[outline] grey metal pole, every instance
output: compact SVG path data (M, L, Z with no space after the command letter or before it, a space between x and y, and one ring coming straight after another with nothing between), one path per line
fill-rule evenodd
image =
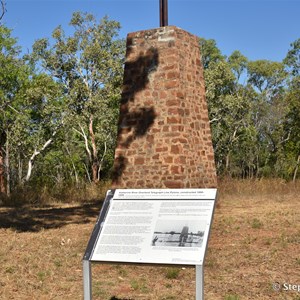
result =
M196 300L204 300L204 278L203 265L196 265Z
M83 284L84 296L84 300L92 300L92 285L91 266L91 262L88 260L83 260Z
M160 0L160 27L168 26L168 0Z

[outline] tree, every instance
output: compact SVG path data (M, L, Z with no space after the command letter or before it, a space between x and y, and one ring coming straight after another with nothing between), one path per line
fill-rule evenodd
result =
M216 63L225 60L225 56L221 54L220 50L217 46L216 41L212 39L207 40L203 38L199 38L199 42L201 57L201 61L204 68L205 70L209 67L211 63Z
M260 93L264 92L266 97L270 100L271 98L276 96L276 94L282 92L284 87L287 74L282 63L265 60L258 60L256 61L252 61L248 63L249 83L258 89Z
M243 72L247 70L248 64L248 59L238 51L236 50L229 56L228 61L229 64L236 77L237 81L239 81Z
M300 76L300 38L298 39L289 46L291 47L289 50L283 62L289 70L292 76Z
M206 41L202 38L200 41L202 49L202 60L204 63L204 73L206 89L206 96L208 104L210 118L217 170L219 175L236 173L235 163L236 150L239 146L242 137L245 133L248 125L249 115L249 99L245 97L246 93L238 81L247 63L247 59L236 50L227 61L225 57L217 47L215 41L211 40Z
M0 193L10 194L10 153L12 138L12 128L17 117L21 113L19 108L21 104L18 96L20 93L28 78L28 69L22 60L18 58L18 55L20 50L16 43L16 39L11 36L11 30L0 24L0 46L1 50L0 57L0 112L1 110L0 119Z
M217 169L219 175L225 174L233 176L251 177L256 176L276 176L289 177L291 173L287 165L291 165L293 170L298 171L299 161L297 164L299 154L295 150L293 164L286 153L287 146L292 147L296 145L297 131L297 123L296 118L292 111L299 112L295 107L299 105L296 98L297 92L293 94L287 92L287 78L288 74L283 63L265 60L250 61L238 51L234 51L227 59L217 47L215 41L201 39L202 55L206 88L206 95L208 104ZM299 52L297 48L300 44L295 42L287 57L286 61L290 70L297 75ZM292 143L292 133L295 137ZM292 151L288 150L289 156ZM286 96L289 94L290 100Z
M298 39L290 45L291 47L288 52L286 57L283 61L290 75L290 79L288 83L288 89L286 101L289 109L285 121L285 130L290 133L289 140L287 141L285 150L286 150L288 154L289 168L290 173L292 173L293 179L295 181L297 177L299 169L300 163L300 39Z
M249 76L248 83L253 86L257 93L256 101L258 109L255 113L256 124L259 137L265 148L264 153L265 151L264 160L260 163L263 165L261 171L266 175L275 175L283 174L282 171L284 159L284 144L289 137L289 133L284 131L284 120L287 113L287 106L285 100L285 94L287 74L282 63L265 60L249 61L248 68L248 72Z
M54 143L56 137L63 126L64 122L65 103L64 102L62 87L50 77L45 74L39 74L37 75L33 75L26 89L26 92L23 101L27 111L26 118L23 118L23 123L25 126L27 132L25 134L29 139L29 145L27 146L28 164L27 173L24 180L27 181L31 178L33 166L37 156L44 152L48 147ZM20 145L23 145L20 140Z
M91 171L93 183L99 181L101 169L109 152L113 151L116 134L116 129L118 110L118 103L123 72L124 48L124 41L117 39L117 34L120 27L119 22L111 21L106 17L99 22L90 14L84 14L77 12L72 15L70 23L74 30L72 36L67 36L60 25L51 33L55 43L51 46L48 39L40 39L34 43L32 58L40 62L42 68L46 71L63 86L67 108L64 122L77 133L77 137L81 138L85 149Z

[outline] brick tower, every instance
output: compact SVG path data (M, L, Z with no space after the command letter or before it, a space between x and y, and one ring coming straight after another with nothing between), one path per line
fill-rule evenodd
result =
M128 34L123 89L121 103L118 135L113 174L113 186L119 188L199 188L216 187L217 183L210 127L208 115L202 67L201 65L198 38L181 29L174 26L167 26L156 29L137 32Z

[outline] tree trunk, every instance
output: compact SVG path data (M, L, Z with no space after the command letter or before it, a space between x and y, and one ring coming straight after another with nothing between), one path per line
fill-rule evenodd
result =
M89 131L91 139L92 151L92 181L95 183L99 182L98 171L99 166L98 153L95 139L95 135L93 129L93 116L90 117Z
M10 156L9 141L7 138L6 145L6 149L5 162L6 178L6 193L9 198L10 196L10 190L11 192L10 183Z
M226 161L225 166L226 172L228 175L229 171L230 159L230 152L232 151L228 151L227 155L226 156Z
M72 167L74 171L74 173L76 185L77 186L79 182L78 175L75 164L74 163L70 152L67 146L65 146L65 148L70 158L72 165Z
M25 181L29 181L30 178L32 173L33 164L35 156L36 156L39 154L35 151L37 150L35 150L33 155L31 157L28 162L27 175L26 173Z
M4 152L1 146L0 147L0 194L2 193L6 194L6 190L5 175L5 171L4 156Z
M23 161L22 161L20 153L18 153L18 184L21 185L22 185L23 181Z
M294 183L296 180L297 175L299 167L300 161L300 156L299 154L297 161L296 167L294 171L293 180Z
M90 173L88 169L88 168L84 162L84 167L86 172L89 183L91 183Z
M5 153L4 146L6 142L6 135L4 131L3 131L0 136L0 194L2 193L6 194L6 184L5 167Z
M25 181L29 181L30 177L31 177L34 161L36 157L37 156L43 151L52 143L53 139L52 138L48 140L47 140L43 146L40 151L39 151L35 149L33 154L30 158L28 164L27 174L26 176ZM55 131L52 135L54 137L56 133Z
M104 142L104 150L100 163L99 162L98 172L97 177L98 175L98 179L100 182L101 171L103 163L107 150L107 144L108 143Z

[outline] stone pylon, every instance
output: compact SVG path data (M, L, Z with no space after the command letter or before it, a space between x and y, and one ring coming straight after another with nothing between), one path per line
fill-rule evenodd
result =
M118 136L113 175L113 186L120 188L197 188L216 187L217 182L207 105L205 97L205 89L198 38L185 31L174 26L169 26L156 29L136 32L128 34L123 89L121 103Z

